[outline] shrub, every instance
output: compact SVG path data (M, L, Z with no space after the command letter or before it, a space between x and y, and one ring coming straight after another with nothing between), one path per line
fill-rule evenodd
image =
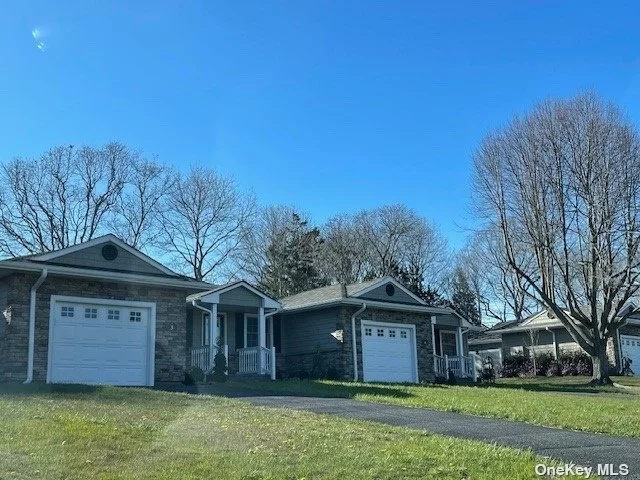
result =
M224 354L224 344L223 339L221 334L217 341L217 352L214 358L214 364L213 369L211 373L211 377L214 381L219 382L225 382L227 379L227 360Z
M498 375L502 377L515 377L525 375L527 372L532 370L532 365L529 359L520 353L516 355L511 355L504 358L501 366L498 370Z
M329 380L341 380L343 377L341 370L335 367L329 367L326 372L325 378Z
M192 385L204 381L205 377L204 371L200 367L194 366L188 369L185 373L185 378L183 383L187 385Z

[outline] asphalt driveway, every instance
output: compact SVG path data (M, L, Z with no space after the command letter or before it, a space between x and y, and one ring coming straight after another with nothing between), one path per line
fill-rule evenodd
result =
M594 466L599 463L619 465L626 463L629 467L629 474L626 478L640 479L640 439L619 437L543 427L501 419L497 419L424 409L370 403L341 398L326 398L255 394L239 391L232 396L260 406L297 409L316 413L329 414L352 419L358 419L423 430L444 435L496 443L522 449L530 449L541 455L585 466Z

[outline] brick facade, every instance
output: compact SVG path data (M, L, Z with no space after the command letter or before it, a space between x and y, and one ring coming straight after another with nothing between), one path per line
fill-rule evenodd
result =
M155 382L174 382L183 380L187 357L186 330L186 311L185 298L190 293L187 289L134 285L78 279L67 277L48 277L38 290L37 297L34 367L34 381L45 381L47 372L50 302L50 295L62 295L91 298L99 298L128 301L152 302L156 304L155 378ZM9 381L23 381L26 377L28 350L29 290L39 276L32 274L15 274L2 280L7 286L7 305L12 305L12 321L0 335L0 349L4 352L0 369L0 380Z

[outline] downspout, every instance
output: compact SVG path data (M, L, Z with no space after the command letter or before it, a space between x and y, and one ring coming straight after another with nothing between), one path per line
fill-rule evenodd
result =
M27 375L26 380L22 383L27 384L32 383L33 377L35 346L35 328L36 306L36 293L38 289L48 276L48 271L45 267L42 271L40 276L34 285L30 288L30 299L29 322L28 353L28 360Z
M554 359L557 360L558 358L558 352L556 339L556 335L554 331L550 330L550 328L549 327L545 327L545 330L551 333L553 341L554 355Z
M353 361L354 381L357 382L358 380L357 349L356 332L356 317L365 311L367 306L364 302L361 308L354 313L351 317L352 345Z

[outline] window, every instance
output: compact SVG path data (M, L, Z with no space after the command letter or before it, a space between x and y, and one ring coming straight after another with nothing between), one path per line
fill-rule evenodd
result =
M258 316L245 316L245 348L254 347L258 346Z
M130 322L134 322L138 323L141 322L141 312L139 311L131 311L130 314Z
M401 330L400 332L400 336L402 339L406 339L407 337L407 331L405 330Z
M74 317L74 307L70 307L65 306L61 307L61 317Z
M377 336L380 337L384 337L384 329L377 329Z
M201 336L201 342L202 346L208 346L210 343L210 315L206 314L203 314L201 324L202 329Z
M394 338L396 337L396 331L394 330L389 330L389 337Z
M372 328L367 327L366 329L365 327L365 336L371 336L372 334Z
M85 318L90 319L96 319L97 317L97 308L85 308Z
M109 309L108 312L108 320L119 320L120 318L120 312L119 310L115 310Z

